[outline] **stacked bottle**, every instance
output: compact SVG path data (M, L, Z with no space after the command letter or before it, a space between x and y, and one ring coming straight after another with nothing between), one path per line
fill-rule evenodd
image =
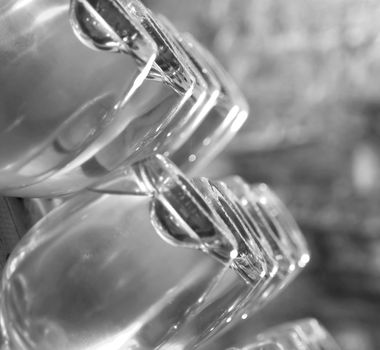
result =
M0 153L0 189L3 194L39 198L71 195L33 227L11 254L3 273L0 310L3 350L98 349L195 349L222 330L261 308L291 282L306 265L310 258L306 242L298 227L278 197L265 184L250 185L237 176L214 181L199 177L187 178L180 169L190 172L211 160L228 142L243 124L248 114L247 103L229 76L208 52L191 37L179 34L165 18L155 16L137 0L72 0L69 8L63 0L23 4L19 1L5 4L3 28L18 28L0 50L10 54L0 57L0 77L15 76L5 88L6 94L2 97ZM46 26L55 28L46 35ZM15 89L22 84L24 91Z

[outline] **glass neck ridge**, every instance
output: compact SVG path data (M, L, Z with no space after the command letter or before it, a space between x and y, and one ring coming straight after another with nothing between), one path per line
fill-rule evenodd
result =
M190 182L176 167L162 156L156 156L147 161L138 162L135 166L135 171L142 184L153 197L151 208L151 216L152 222L158 234L167 242L177 246L201 250L237 271L247 283L255 284L267 274L267 268L265 260L260 251L260 247L255 247L247 241L246 237L250 234L249 229L235 209L232 202L227 193L220 190L217 185L205 179L196 179Z
M71 0L70 13L70 22L75 33L81 42L92 49L98 50L130 54L135 59L138 66L142 68L151 61L151 57L157 53L157 47L153 40L149 38L142 28L135 24L132 18L125 7L121 6L118 1L110 0Z
M87 46L93 49L130 54L134 57L139 67L143 67L148 64L153 52L155 56L155 60L151 68L148 78L162 81L169 85L180 94L184 94L194 88L195 80L181 55L176 49L171 41L164 35L159 23L151 12L140 2L136 0L71 0L70 20L75 33L80 40Z

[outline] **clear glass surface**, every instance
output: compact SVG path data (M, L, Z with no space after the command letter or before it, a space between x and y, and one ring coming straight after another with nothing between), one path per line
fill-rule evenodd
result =
M160 345L181 323L186 314L196 307L200 298L214 285L217 278L225 270L224 266L197 250L176 248L167 244L155 233L149 219L149 199L145 197L113 196L89 194L74 202L69 202L38 224L14 253L10 264L5 272L2 296L2 314L11 349L101 349L133 347L140 349L152 349ZM116 211L117 206L124 210Z
M184 56L192 66L195 75L198 75L198 79L204 83L206 88L202 97L192 107L189 111L186 117L172 121L167 127L170 131L170 138L166 138L161 146L164 155L171 157L173 153L179 149L186 148L183 152L190 151L184 145L189 138L193 139L192 147L198 147L199 140L194 139L192 135L194 131L199 125L208 115L211 109L215 104L217 99L221 92L221 88L220 83L216 77L209 71L202 61L200 53L184 40L182 36L172 24L164 16L158 16L157 21L159 21L161 30L165 33L166 36ZM181 166L188 160L185 157L177 159L177 165ZM211 135L214 131L214 128L210 127L204 132Z
M139 37L144 50L145 62L138 66L132 57L95 51L86 47L78 40L71 27L69 19L70 3L62 0L42 1L3 1L0 6L1 12L0 28L2 33L0 44L0 79L1 83L0 106L0 123L1 127L0 148L0 188L20 187L43 179L79 158L88 158L117 134L130 121L120 115L121 102L133 86L135 90L147 74L146 65L152 65L157 49L153 42L146 37Z
M264 246L269 255L276 261L275 265L278 269L277 273L272 273L265 286L263 291L259 293L259 299L252 303L253 308L259 308L271 298L275 296L294 279L307 264L310 259L310 254L304 237L292 216L275 193L270 190L265 184L254 185L250 185L240 178L235 176L220 181L224 184L234 193L236 202L246 216L251 225L255 239L266 243Z
M94 182L120 165L133 162L149 154L159 152L170 156L180 149L180 155L175 157L178 164L185 168L190 158L192 165L202 159L209 159L215 153L221 150L225 143L218 141L225 137L207 138L209 134L233 135L238 129L237 122L233 123L228 110L219 116L218 123L208 123L202 126L202 138L193 137L193 129L205 118L219 93L220 87L213 76L209 77L203 67L185 51L183 46L175 38L155 16L138 1L115 2L111 4L100 0L90 4L87 0L72 0L71 5L71 21L76 37L71 28L61 28L57 35L69 36L75 44L88 54L87 60L83 60L79 53L70 59L83 63L88 70L97 71L96 67L92 66L91 55L105 57L117 57L120 61L129 60L137 72L128 74L129 82L124 84L124 92L111 109L115 118L105 120L103 129L98 124L90 127L82 117L78 117L78 123L66 130L64 136L57 140L51 129L47 130L46 135L55 148L66 148L57 150L60 161L51 168L52 160L48 156L49 151L41 145L41 140L36 137L35 141L40 147L38 155L32 156L28 165L22 164L22 169L11 168L3 177L2 192L8 195L37 196L56 196L76 191ZM190 136L200 147L207 148L202 155L196 156L196 162L193 156L181 155L189 152L189 144L185 142ZM103 75L114 73L120 79L124 67L111 65L101 69ZM70 91L79 75L77 71L73 78L69 75L60 83L70 85L64 87ZM74 139L81 143L81 149L67 155L66 149ZM91 133L91 140L97 138L90 146L80 131ZM41 68L49 58L40 53L35 59L41 59ZM61 14L61 22L68 22L68 9ZM41 172L36 165L46 163L49 169ZM22 176L19 183L11 176L14 172ZM224 123L223 131L218 127L227 118L230 122ZM59 57L59 48L57 42L55 48ZM147 49L151 49L151 56L147 55ZM54 108L49 108L52 114L56 113ZM87 116L93 119L91 110ZM32 31L43 29L31 27ZM245 117L239 119L241 125ZM30 169L30 173L23 170ZM56 105L53 99L52 106Z
M340 348L332 337L324 327L315 319L306 319L292 322L271 329L257 336L258 341L270 341L280 345L285 350L339 350Z
M250 314L262 307L269 301L293 279L307 263L309 256L306 244L302 235L289 213L271 191L263 185L252 187L236 177L218 182L209 181L205 179L195 179L191 182L202 194L215 193L216 198L208 197L208 205L213 205L215 209L226 223L237 239L237 248L240 253L234 261L235 265L240 263L238 270L242 272L245 279L250 280L250 272L255 271L252 276L256 277L260 274L255 269L255 260L260 259L265 262L266 270L261 271L259 280L253 281L254 288L246 288L240 292L235 286L233 293L240 295L238 303L231 303L223 309L209 307L203 311L202 320L193 321L194 326L190 328L193 333L185 332L179 332L170 344L180 344L181 337L192 338L195 346L201 334L208 337L219 328L214 325L208 329L205 320L211 317L219 319L222 309L227 324L232 325L242 319L247 319ZM140 179L150 179L149 181L143 180L146 193L162 192L162 188L156 184L161 184L160 178L173 178L173 174L183 179L183 175L171 164L158 155L156 161L150 163L150 167L135 165L134 170ZM121 188L125 191L129 191L134 188L130 184L130 175L123 179L123 173L121 170L108 179L106 183L98 186L96 190L105 192L110 191L117 193ZM260 210L257 203L268 199L268 204ZM262 187L261 194L254 197L253 190L257 187ZM295 248L289 244L293 241L297 243ZM279 237L288 244L281 243ZM177 193L181 199L184 194ZM278 217L287 218L281 221ZM304 263L298 265L299 260ZM293 226L289 226L290 221Z
M149 195L131 196L121 183L117 194L113 187L112 194L97 192L85 192L76 196L54 210L39 222L21 242L11 256L3 274L1 300L2 331L9 349L137 349L170 348L193 349L234 320L234 315L241 312L247 297L261 284L268 268L260 247L247 242L245 228L236 214L227 195L205 179L190 183L175 166L159 155L135 164L134 169L141 191Z
M193 38L189 35L184 35L183 42L189 53L196 56L198 61L205 72L216 80L220 86L220 92L216 100L211 104L206 105L209 113L202 121L193 132L191 136L172 157L173 161L178 164L184 169L189 171L208 164L215 156L219 154L232 139L240 129L248 117L249 109L247 102L239 89L235 84L233 80L217 60Z
M333 338L323 326L315 319L304 319L294 322L290 322L273 328L257 336L255 342L250 345L243 347L234 347L226 350L309 350L338 350L340 349Z
M259 344L246 347L241 350L284 350L280 345L273 343L268 342L260 344ZM237 349L230 349L233 350L240 350L236 348Z

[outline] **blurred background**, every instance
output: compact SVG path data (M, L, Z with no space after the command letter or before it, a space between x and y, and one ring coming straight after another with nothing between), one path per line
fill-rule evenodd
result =
M349 0L289 1L269 0L145 0L146 5L170 18L179 29L190 32L210 48L238 82L250 102L251 115L247 125L225 153L215 161L202 175L218 177L234 173L239 174L251 182L266 182L273 186L289 206L307 237L312 251L312 262L308 268L285 292L258 314L253 315L206 348L212 350L219 350L230 346L247 344L256 332L285 321L306 317L317 317L333 334L345 350L374 350L380 348L380 236L380 5L378 1Z

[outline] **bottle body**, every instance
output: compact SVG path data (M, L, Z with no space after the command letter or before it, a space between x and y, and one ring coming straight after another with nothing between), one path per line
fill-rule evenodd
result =
M226 319L249 294L252 288L235 270L198 249L185 248L173 245L162 239L151 223L152 210L150 197L100 194L89 192L67 202L50 213L33 228L19 245L11 256L3 277L1 307L3 328L10 349L112 349L153 349L174 343L185 349L200 343L222 325L227 325Z
M16 250L4 275L4 285L2 301L3 319L10 327L6 332L10 340L11 348L30 349L89 349L96 345L101 349L121 349L127 345L145 349L155 348L183 322L183 318L213 284L219 273L226 269L223 265L197 250L173 247L162 240L154 231L149 219L149 200L145 197L89 194L75 203L67 203L61 208L51 213L37 225Z
M129 178L122 169L101 186L75 196L54 209L36 224L11 255L3 274L0 311L2 330L10 349L106 349L110 348L161 349L170 348L195 349L223 328L247 317L258 300L261 305L270 299L272 279L279 273L286 279L267 241L268 229L276 224L284 239L290 234L297 238L300 234L295 226L290 226L294 231L288 231L288 214L279 207L272 207L271 192L266 191L269 204L263 209L271 225L264 226L263 219L239 205L238 189L235 185L236 194L222 182L213 182L204 178L187 179L175 165L162 156L155 155L134 164ZM131 195L130 186L131 178L140 189L139 195ZM249 191L242 187L247 204ZM304 247L297 242L295 248Z
M43 2L35 0L25 4L20 0L13 4L8 2L3 6L4 18L0 23L0 27L6 34L6 40L0 41L0 51L5 53L0 59L0 80L6 82L0 98L0 191L7 196L38 197L54 197L76 192L91 185L120 166L127 166L152 154L160 153L170 157L182 168L191 169L197 164L204 163L216 155L239 129L247 116L247 106L239 91L229 88L233 83L210 55L190 38L183 38L171 26L167 27L138 1L116 2L90 2L86 0Z
M84 46L76 37L71 27L69 19L69 2L60 0L40 1L33 0L25 4L21 1L6 1L1 4L2 17L0 24L2 35L0 42L0 79L2 87L0 97L0 173L0 188L20 186L36 182L45 177L51 172L63 167L93 144L100 146L108 138L100 139L100 133L117 123L116 116L118 105L137 70L135 62L129 56L96 52Z

